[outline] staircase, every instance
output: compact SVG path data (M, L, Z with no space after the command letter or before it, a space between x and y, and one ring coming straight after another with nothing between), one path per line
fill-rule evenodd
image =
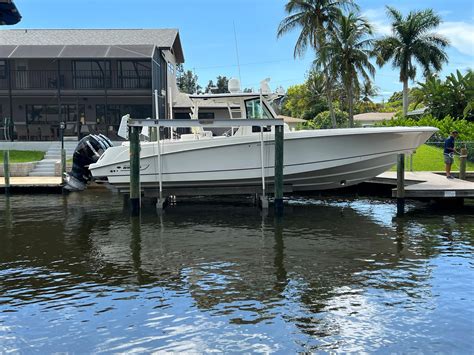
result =
M44 157L44 159L38 162L35 167L30 173L29 176L55 176L55 163L61 161L61 142L52 142L49 148ZM78 143L77 141L68 141L64 140L64 147L66 151L66 159L72 158L75 149Z

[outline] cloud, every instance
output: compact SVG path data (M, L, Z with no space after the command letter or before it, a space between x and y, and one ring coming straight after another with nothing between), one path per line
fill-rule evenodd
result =
M376 35L387 35L391 34L391 26L387 18L386 13L386 8L378 8L376 9L368 9L362 12L362 16L366 17L370 22L373 25Z
M447 38L450 42L451 46L456 49L461 53L474 57L474 25L472 24L461 21L451 21L447 22L443 22L436 31ZM383 8L366 9L362 14L364 16L373 24L376 35L391 35L391 26L386 14L386 10Z
M448 38L452 46L462 53L470 56L474 56L474 25L464 22L445 22L440 25L438 32L447 38Z

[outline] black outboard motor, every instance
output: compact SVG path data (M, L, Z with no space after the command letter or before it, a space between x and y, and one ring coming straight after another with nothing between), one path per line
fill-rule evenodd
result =
M73 159L73 164L71 172L67 173L65 179L65 184L63 188L69 191L81 191L85 189L89 180L91 180L91 174L88 168L90 164L95 163L106 150L113 145L109 138L101 134L97 135L91 135L86 136L80 140L74 152Z

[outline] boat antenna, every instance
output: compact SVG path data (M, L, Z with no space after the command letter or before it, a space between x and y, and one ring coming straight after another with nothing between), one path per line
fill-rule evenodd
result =
M242 83L241 76L240 66L239 55L237 42L236 31L235 25L235 21L233 19L233 24L234 36L236 52L237 61L238 69L239 79L240 83Z

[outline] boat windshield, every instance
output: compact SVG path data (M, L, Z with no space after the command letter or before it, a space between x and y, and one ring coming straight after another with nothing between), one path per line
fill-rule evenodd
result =
M266 106L263 101L262 101L258 98L254 98L256 99L246 100L245 103L246 113L246 117L249 119L271 119L272 117L271 113L270 112Z

